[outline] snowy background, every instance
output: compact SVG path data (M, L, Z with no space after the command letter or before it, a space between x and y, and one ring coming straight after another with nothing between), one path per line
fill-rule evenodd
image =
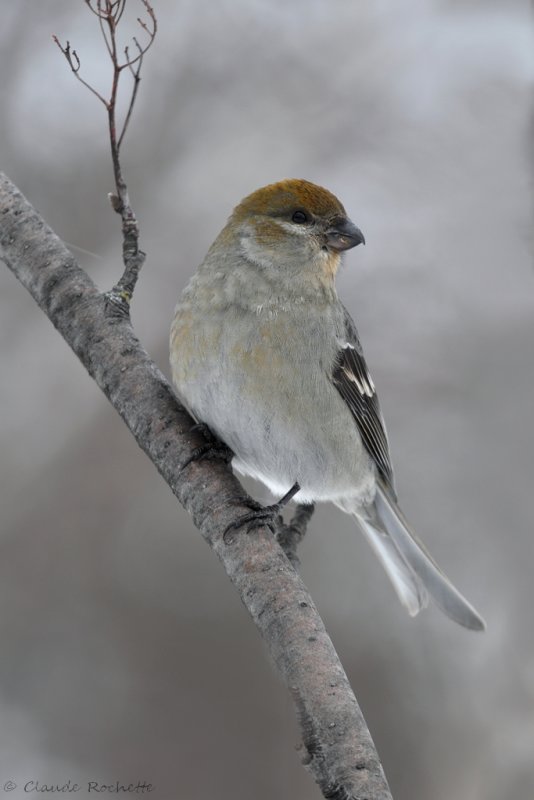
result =
M396 800L530 800L534 795L533 469L534 465L534 289L531 206L533 39L529 5L518 0L359 0L221 0L152 0L161 26L157 41L146 62L139 100L124 151L124 166L148 257L134 300L133 321L143 342L167 374L167 335L176 297L237 202L249 191L284 177L306 177L334 191L365 234L368 246L350 252L339 280L340 296L356 318L386 415L402 506L436 559L489 622L484 636L462 631L432 608L412 621L400 607L379 565L348 518L331 507L318 508L301 551L302 572L342 659L370 726ZM105 399L22 287L4 267L0 272L0 641L0 783L17 782L12 798L24 797L24 782L150 781L157 800L318 799L319 791L300 765L292 704L265 657L262 642L216 560ZM0 43L0 166L32 201L103 289L121 274L119 222L108 206L107 192L113 190L103 108L75 80L49 37L53 33L77 47L86 76L104 89L109 72L95 21L80 0L21 0L3 4ZM263 488L246 484L259 499L268 499Z

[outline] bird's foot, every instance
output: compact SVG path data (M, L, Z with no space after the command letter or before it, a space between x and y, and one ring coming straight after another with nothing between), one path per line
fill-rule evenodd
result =
M228 525L223 534L223 540L228 543L228 534L233 530L238 530L246 525L246 532L250 533L253 529L264 526L269 528L274 535L276 535L278 519L283 508L293 497L300 489L300 485L296 482L287 493L277 503L267 506L263 506L247 497L238 499L252 509L249 513L244 515Z
M207 459L219 459L229 464L234 456L233 451L223 442L216 437L205 423L197 423L189 430L200 432L206 440L206 443L196 448L181 467L180 471L183 471L191 462Z
M312 504L298 504L291 521L280 526L276 533L276 537L279 544L292 564L297 569L300 563L297 553L297 548L300 543L306 534L307 526L314 512L315 506Z

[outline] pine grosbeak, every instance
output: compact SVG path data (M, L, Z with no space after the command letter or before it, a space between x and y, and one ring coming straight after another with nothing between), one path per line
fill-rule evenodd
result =
M453 586L409 528L397 502L387 436L374 384L365 362L356 327L336 294L335 279L343 251L365 242L361 231L348 219L344 207L332 193L305 180L292 179L272 184L249 195L237 206L178 302L171 330L170 355L173 379L179 398L197 421L203 423L234 452L233 464L239 472L261 480L276 496L284 494L283 503L295 495L301 504L328 500L355 517L386 571L403 605L412 616L427 604L429 595L444 613L463 626L479 631L485 627L481 617Z

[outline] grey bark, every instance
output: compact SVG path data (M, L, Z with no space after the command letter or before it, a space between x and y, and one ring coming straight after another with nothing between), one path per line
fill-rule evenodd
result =
M180 467L203 442L201 433L191 430L193 421L177 401L167 381L138 341L128 318L117 314L62 242L3 173L0 173L0 256L40 306L98 384L181 503L189 511L200 532L218 556L262 636L279 673L293 695L302 731L306 764L312 772L325 797L340 800L391 800L391 795L371 736L336 652L304 584L268 528L259 528L250 535L238 533L225 543L222 536L228 525L250 510L243 502L244 491L224 461L192 461L183 471Z

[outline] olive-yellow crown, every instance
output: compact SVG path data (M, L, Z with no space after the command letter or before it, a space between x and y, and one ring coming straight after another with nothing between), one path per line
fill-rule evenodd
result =
M253 215L280 216L301 224L314 219L328 220L338 217L346 218L346 213L344 207L334 194L315 184L303 179L286 179L260 188L243 199L235 209L232 216L237 219ZM304 219L304 215L309 219Z
M292 249L294 257L313 257L314 252L337 256L343 251L365 242L363 234L349 219L341 202L327 190L304 179L288 179L266 186L245 197L235 209L229 221L229 227L243 230L243 226L250 226L253 222L253 237L257 245L266 249L272 249L279 242ZM331 266L337 268L338 258Z

